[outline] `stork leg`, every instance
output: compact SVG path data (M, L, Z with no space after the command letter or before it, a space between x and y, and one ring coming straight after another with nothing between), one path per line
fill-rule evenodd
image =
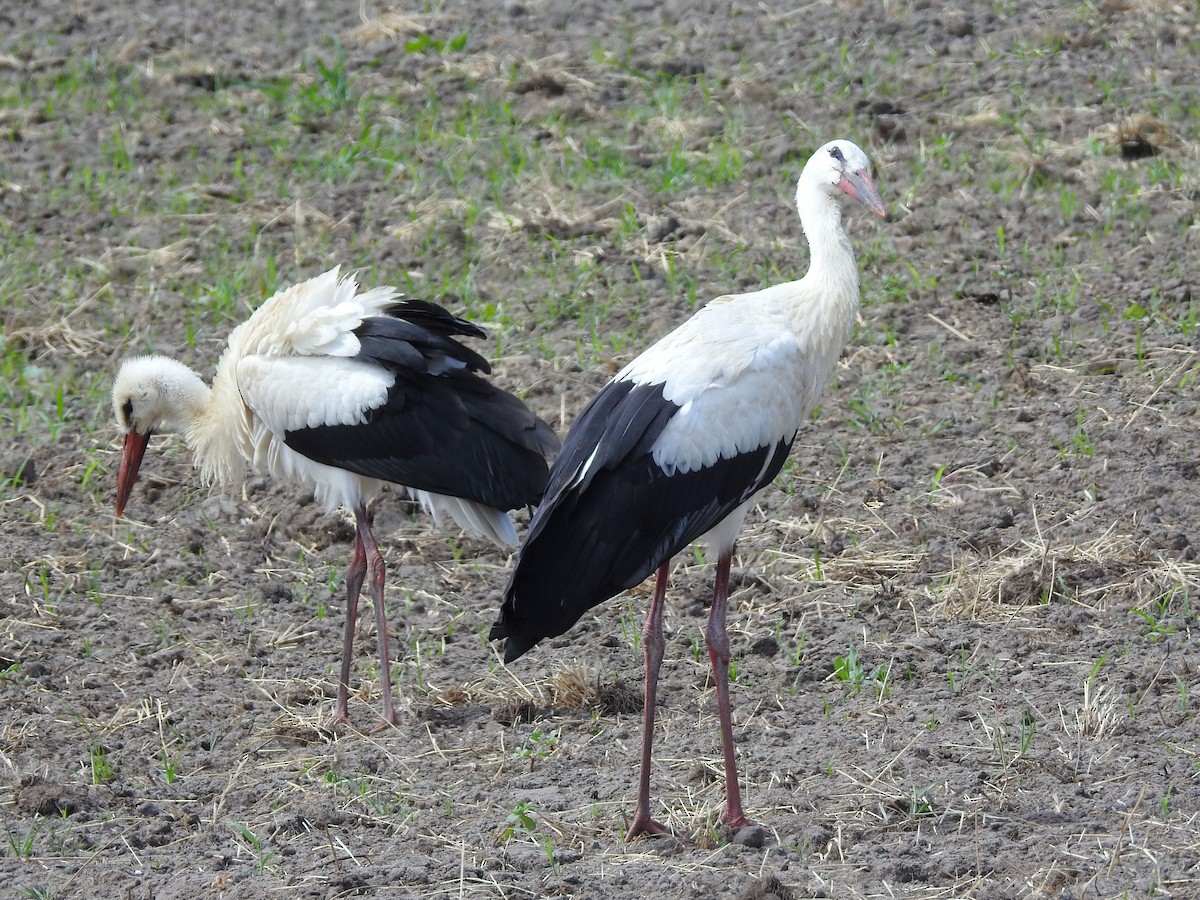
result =
M730 648L726 625L728 589L732 552L732 548L720 555L717 564L713 600L706 628L706 639L716 687L718 712L722 741L726 786L726 806L720 821L737 829L752 824L743 811L733 743L728 675L730 656Z
M346 574L346 605L344 627L343 652L340 669L337 696L331 725L347 724L349 720L348 711L349 680L353 650L353 645L359 598L363 581L368 569L365 544L362 539L362 527L356 528L353 555ZM358 508L355 512L358 518Z
M642 752L637 804L633 820L629 826L626 836L627 841L641 834L670 835L669 829L651 817L649 799L651 760L658 679L665 648L665 637L663 631L663 610L670 565L669 559L657 571L655 587L650 608L643 631L642 639L645 662L645 690L643 716Z
M372 597L376 615L377 641L381 669L380 676L382 698L383 720L386 725L394 725L398 722L393 703L389 645L384 594L386 567L367 520L365 504L359 504L355 511L357 527L365 547Z
M376 614L377 637L381 668L380 676L382 697L383 717L386 724L396 724L397 720L393 704L389 648L384 597L385 565L369 524L365 504L361 502L354 507L356 522L354 555L347 573L347 601L342 661L333 724L344 724L348 722L348 688L358 601L364 579L369 575L371 592Z

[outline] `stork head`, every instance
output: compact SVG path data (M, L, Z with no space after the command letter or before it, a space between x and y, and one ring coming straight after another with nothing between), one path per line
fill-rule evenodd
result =
M806 165L801 180L812 180L827 186L828 191L840 191L859 202L877 216L886 216L886 209L870 175L870 162L864 151L852 142L840 139L825 144L815 152Z
M118 429L125 436L117 484L116 512L120 517L131 493L150 437L156 430L183 422L195 406L207 397L208 389L196 373L181 363L162 356L153 355L128 359L122 365L114 381L112 403Z

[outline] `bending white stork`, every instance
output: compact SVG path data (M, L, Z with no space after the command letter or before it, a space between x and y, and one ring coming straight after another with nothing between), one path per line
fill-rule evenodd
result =
M646 676L641 767L636 811L626 838L643 833L666 834L668 830L650 816L649 783L657 682L664 649L663 606L671 558L693 541L703 540L719 555L706 638L715 681L727 787L722 821L738 828L750 824L743 811L734 755L728 687L729 642L726 631L728 580L733 547L750 504L781 468L798 431L814 407L856 320L859 296L855 254L841 223L840 193L850 196L881 217L887 213L870 177L868 158L856 144L837 139L815 151L799 178L796 200L801 223L811 245L811 265L803 279L754 292L717 298L626 366L589 404L569 432L512 573L491 639L506 638L504 661L517 659L543 638L565 633L587 610L658 572L643 636Z
M553 431L518 400L479 375L491 371L486 360L453 338L457 336L485 337L484 331L431 303L401 299L393 287L380 287L359 294L353 276L340 279L338 268L274 295L231 333L210 388L192 369L164 356L143 356L124 361L115 380L112 398L117 424L125 436L117 487L117 515L123 514L151 434L164 427L181 432L206 483L239 480L247 465L272 477L309 487L328 511L345 506L357 520L353 556L347 572L345 630L334 723L348 722L348 686L359 593L368 573L376 613L384 720L395 723L384 599L384 563L368 521L367 504L384 480L408 487L439 522L447 515L464 530L503 545L516 545L518 536L506 510L536 503L544 491L548 469L546 459L559 445Z

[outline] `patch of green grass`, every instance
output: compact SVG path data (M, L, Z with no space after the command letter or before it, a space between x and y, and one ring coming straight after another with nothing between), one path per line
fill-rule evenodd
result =
M1132 609L1131 613L1141 619L1145 627L1145 636L1152 640L1159 640L1174 634L1183 628L1192 628L1199 617L1191 602L1191 586L1185 581L1168 588L1143 606Z
M94 744L90 751L90 758L91 780L93 784L98 785L106 784L115 777L115 772L107 750L102 744Z
M33 815L28 828L23 832L15 832L6 826L6 834L5 857L20 858L34 857L38 833L42 830L43 820L39 815Z
M935 781L920 788L913 787L903 802L904 811L909 821L916 821L923 818L931 817L936 815L936 808L930 792L939 784Z
M947 668L947 678L952 693L960 693L972 680L981 680L985 683L992 685L995 681L995 671L982 668L977 664L976 659L978 648L971 654L964 648L960 648L958 654L957 669L953 666Z
M560 735L559 731L550 732L544 731L539 727L535 727L530 733L526 741L514 750L513 759L528 760L530 772L532 772L536 761L550 755L557 748Z
M498 846L506 843L515 836L522 834L533 834L537 829L537 824L532 812L533 808L532 802L525 801L517 803L507 815L497 830L493 842L493 846Z
M1020 721L1015 729L1003 724L998 724L988 729L992 735L993 748L1002 767L1007 769L1026 757L1030 750L1037 732L1037 722L1029 712L1024 712L1021 717Z
M852 688L855 694L860 694L865 684L874 684L879 699L886 699L890 694L890 667L876 666L868 670L861 660L855 647L851 645L845 655L834 659L834 678Z
M266 842L253 831L248 825L241 823L233 823L233 827L236 833L241 840L243 846L250 851L257 867L257 871L260 875L267 872L269 864L276 854L267 849Z
M336 796L349 799L364 811L373 816L397 817L399 821L416 814L410 803L403 793L398 791L394 781L370 775L356 774L344 774L332 769L324 773L323 782L331 788Z

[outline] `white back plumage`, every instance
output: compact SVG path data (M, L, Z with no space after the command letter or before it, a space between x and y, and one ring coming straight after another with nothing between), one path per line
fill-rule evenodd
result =
M645 384L663 384L664 399L681 406L652 449L655 462L668 472L686 472L712 465L715 461L792 438L815 407L854 325L858 309L858 276L853 251L841 225L838 182L841 172L830 162L829 149L838 146L851 165L867 166L866 155L850 141L835 141L815 152L797 182L797 208L811 248L810 268L803 278L752 292L719 296L629 364L615 378Z
M309 486L326 509L352 505L357 496L377 492L379 483L308 459L285 446L284 435L287 431L329 424L351 424L362 421L365 411L382 402L395 378L377 366L351 359L361 348L353 332L367 316L378 315L399 297L394 287L378 287L358 295L355 276L340 277L340 266L274 294L230 334L228 345L218 363L212 386L212 412L207 427L194 434L194 448L206 481L235 480L243 476L245 463L274 477Z
M359 294L354 276L341 277L337 268L274 294L231 333L210 387L189 367L157 354L125 361L114 382L113 403L118 422L144 433L165 428L181 432L206 483L235 482L243 478L247 464L271 477L308 487L326 508L349 507L379 491L380 481L314 461L290 449L284 441L285 432L325 425L361 423L369 410L384 403L395 376L378 365L353 358L361 348L354 330L368 317L380 315L400 297L393 287L378 287ZM438 522L448 516L463 530L503 545L516 544L516 532L508 514L469 500L416 491L416 496ZM131 401L134 419L126 423L121 407Z
M319 356L352 357L360 351L359 341L353 333L365 318L381 314L400 297L398 291L390 286L375 287L361 294L357 293L357 281L353 275L340 279L340 266L313 278L278 292L263 303L251 316L230 334L228 354L236 357L253 355L276 356Z

